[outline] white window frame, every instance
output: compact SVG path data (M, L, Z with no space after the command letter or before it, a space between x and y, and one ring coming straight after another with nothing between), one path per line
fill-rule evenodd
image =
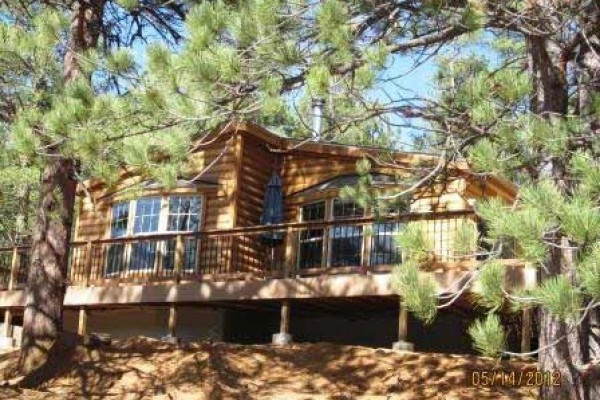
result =
M124 239L143 238L146 236L165 234L175 234L190 233L194 231L168 231L167 226L169 211L169 202L171 197L198 197L199 199L198 231L201 231L204 219L205 203L206 200L204 195L199 193L170 193L164 195L158 194L154 195L152 194L144 195L134 199L120 201L120 200L115 201L111 206L108 230L108 234L111 239ZM153 232L148 232L134 233L134 226L138 199L160 197L160 210L157 230ZM103 278L111 278L122 274L125 276L134 275L139 273L158 272L160 258L166 254L166 240L162 240L157 242L156 254L154 260L154 264L151 268L147 268L131 270L130 265L133 243L129 242L125 244L124 253L123 258L125 265L123 270L104 274ZM124 203L128 203L129 210L126 234L117 238L112 238L112 226L114 205L118 203ZM197 240L196 249L196 259L198 259L198 250L200 246L199 240ZM186 267L185 271L192 271L194 270ZM104 262L109 262L107 258Z

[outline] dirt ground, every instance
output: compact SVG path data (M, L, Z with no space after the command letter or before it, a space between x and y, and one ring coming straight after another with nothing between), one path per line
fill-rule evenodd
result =
M280 348L264 345L247 346L221 343L202 343L178 346L151 339L138 337L93 349L75 343L64 345L50 362L47 370L32 381L14 375L19 352L0 354L0 372L3 382L0 388L0 399L76 399L81 398L104 399L169 399L184 400L199 399L279 399L283 400L342 399L530 399L536 398L536 388L496 386L490 387L472 386L472 371L489 371L493 370L522 371L534 368L531 363L511 361L499 364L479 357L424 353L399 353L389 350L327 344L298 344ZM21 387L33 385L35 389L25 389Z

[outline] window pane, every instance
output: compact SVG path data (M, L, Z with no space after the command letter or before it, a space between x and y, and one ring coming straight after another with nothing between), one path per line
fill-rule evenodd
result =
M404 225L396 222L389 222L387 223L378 223L373 225L373 234L371 240L371 266L397 264L401 262L401 252L395 241L395 236Z
M354 226L343 226L339 227L334 227L332 231L331 248L331 267L348 266L358 266L361 264L362 242L362 227Z
M185 271L189 273L195 269L196 264L197 246L198 242L197 242L196 238L187 238L184 243L184 263L183 267ZM172 239L172 240L167 241L166 248L166 252L163 258L163 268L166 270L174 270L174 259L176 243L176 240Z
M198 231L200 223L201 198L197 196L172 196L169 200L169 213L167 225L167 231Z
M317 203L308 204L302 207L302 222L315 221L320 221L325 219L325 202L319 202Z
M300 232L300 238L298 262L298 268L319 268L321 267L323 251L323 229L308 229ZM317 203L308 204L302 207L301 212L303 222L316 221L324 220L325 216L325 202L319 202Z
M339 198L335 198L333 202L333 218L336 219L341 218L362 217L364 214L364 209L355 202L350 200L344 200Z
M160 213L160 209L161 197L148 197L146 198L141 198L137 200L135 217L134 222L134 234L155 232L158 230L158 226Z
M127 233L127 228L129 213L129 202L115 203L112 208L111 233L111 237L114 238L125 236Z
M118 273L125 269L125 257L124 259L125 251L125 244L112 244L108 246L107 262L106 269L106 275L110 275Z
M157 241L146 242L136 243L132 244L131 253L131 258L130 262L129 269L134 271L139 270L148 270L154 268L154 264L156 253Z

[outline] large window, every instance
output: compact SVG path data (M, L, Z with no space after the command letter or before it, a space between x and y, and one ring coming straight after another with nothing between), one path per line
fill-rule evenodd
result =
M302 222L329 220L333 222L327 233L325 229L307 229L300 232L300 241L298 263L300 269L328 266L333 267L356 267L364 265L373 266L397 264L401 262L401 251L395 240L398 232L403 228L404 224L395 221L377 222L369 226L370 235L365 235L364 224L353 223L349 220L365 217L365 210L358 203L349 199L334 198L329 200L308 204L301 207ZM377 210L377 215L390 216L400 212L397 204L392 204ZM330 205L330 211L326 213L326 204Z
M111 228L111 237L114 238L125 236L127 233L129 214L129 202L121 202L113 205L112 213Z
M404 225L397 222L387 222L383 223L378 223L374 224L371 239L370 262L370 266L386 265L397 264L401 262L401 254L399 246L396 246L395 237L403 226Z
M196 196L190 196L177 195L168 197L153 196L140 198L132 201L115 203L112 208L111 229L111 238L117 238L127 236L135 236L169 231L184 232L196 231L200 229L202 197ZM159 241L149 238L129 245L121 244L115 244L108 247L106 274L110 276L125 270L135 271L150 270L160 267L166 270L172 270L174 266L175 239ZM184 245L184 269L189 270L195 268L196 260L197 238L186 238ZM135 210L132 216L130 210Z
M167 231L197 231L199 227L200 215L200 197L184 196L172 196L169 200L169 211L167 227Z
M333 227L331 239L331 250L330 267L351 266L360 266L361 262L363 238L363 230L362 226L350 225L337 225ZM333 221L342 221L346 218L356 218L364 216L364 210L356 203L352 201L336 198L333 202Z
M136 205L134 221L134 234L150 233L154 233L158 231L159 227L161 208L161 197L148 197L146 198L141 198L136 201Z
M316 268L321 267L323 256L323 247L324 229L308 229L300 232L300 238L298 262L298 267L302 269L311 268ZM302 222L321 221L325 220L325 202L318 202L303 206L301 210Z

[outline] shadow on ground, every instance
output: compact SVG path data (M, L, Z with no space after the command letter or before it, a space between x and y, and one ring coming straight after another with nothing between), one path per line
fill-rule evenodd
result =
M48 364L42 375L27 378L21 381L34 389L26 389L15 380L17 352L0 355L0 371L6 383L0 388L0 399L75 399L79 398L100 399L282 399L288 400L319 399L535 399L537 393L535 388L494 385L490 387L472 386L472 373L478 371L504 370L518 372L534 368L534 364L514 361L497 364L492 361L472 356L424 353L397 353L389 350L327 344L300 344L279 348L264 345L248 346L220 343L202 343L178 346L151 339L139 337L115 342L109 346L93 349L75 343L64 345L57 358Z

